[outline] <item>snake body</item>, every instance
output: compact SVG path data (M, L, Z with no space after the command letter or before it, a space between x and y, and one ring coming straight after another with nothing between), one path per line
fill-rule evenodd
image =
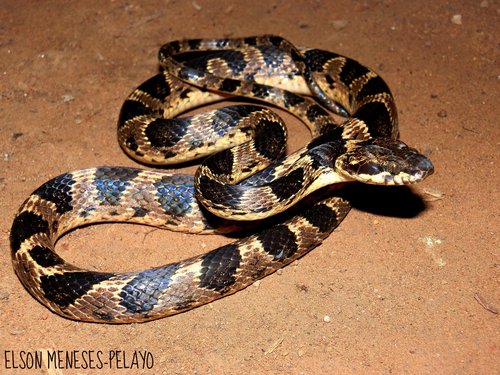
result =
M122 273L98 272L81 269L66 262L54 252L57 239L69 230L86 224L114 221L132 222L192 233L221 232L231 227L230 222L264 219L288 210L305 197L326 186L351 181L388 185L399 185L417 182L433 172L432 164L427 158L398 140L397 115L393 97L387 85L376 73L351 59L328 51L296 47L283 38L272 36L232 39L194 39L167 43L160 50L161 72L135 89L124 102L118 121L118 139L126 153L141 162L151 164L173 164L204 157L204 161L194 176L124 167L99 167L65 173L43 184L24 202L14 220L10 236L13 266L21 282L32 295L54 312L71 319L111 323L141 322L179 313L238 291L304 255L329 235L349 211L349 202L332 195L296 211L284 221L276 221L250 236L193 258L143 271ZM247 97L283 108L301 119L311 130L314 139L300 150L285 157L286 129L279 117L268 109L255 105L231 106L188 117L177 116L194 107L236 96ZM347 117L338 123L331 113Z

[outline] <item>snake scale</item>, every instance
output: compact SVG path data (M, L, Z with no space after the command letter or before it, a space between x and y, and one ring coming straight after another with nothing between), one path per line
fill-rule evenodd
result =
M386 83L372 70L349 58L323 50L297 47L281 37L267 36L227 39L193 39L170 42L161 47L159 54L161 70L131 93L122 106L118 122L118 140L125 152L140 162L153 165L175 164L202 158L202 163L194 176L126 167L99 167L68 172L52 179L36 189L22 205L14 220L10 235L12 260L15 272L26 289L50 310L70 319L109 323L142 322L182 312L238 291L304 255L329 235L351 208L348 202L332 193L297 209L293 206L321 188L351 181L383 185L404 185L420 181L433 172L433 165L427 158L398 140L397 115L393 97ZM201 255L167 265L135 272L116 273L85 270L65 262L55 251L55 243L64 233L79 226L102 222L132 222L192 233L224 232L235 226L246 226L250 220L264 224L251 235ZM269 109L255 104L228 106L192 116L178 116L192 108L235 97L244 97L284 109L299 118L311 131L313 138L305 147L285 156L287 132L282 120ZM279 220L265 219L276 214Z

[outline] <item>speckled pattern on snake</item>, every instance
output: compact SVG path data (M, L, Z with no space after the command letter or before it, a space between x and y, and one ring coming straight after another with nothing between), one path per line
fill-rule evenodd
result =
M332 193L296 210L285 219L263 225L250 236L190 259L142 271L121 273L88 271L66 263L55 251L55 243L60 236L78 226L102 222L132 222L192 233L223 232L229 228L247 226L250 220L259 220L284 212L280 218L305 197L312 199L314 192L327 186L353 181L384 185L400 185L418 182L433 172L432 163L424 156L398 140L397 115L393 97L386 83L372 70L349 58L323 50L297 47L277 35L234 39L196 39L170 42L161 47L159 54L161 71L134 90L123 104L118 122L118 139L126 153L141 162L153 165L173 164L201 158L202 163L194 176L125 167L100 167L68 172L52 179L36 189L22 205L14 220L10 235L13 266L20 281L32 295L51 310L69 319L110 323L142 322L182 312L238 291L304 255L329 235L349 211L350 203ZM245 97L287 110L305 123L314 137L307 145L290 155L285 155L287 131L280 118L267 108L253 104L226 107L187 117L178 116L189 109L233 97Z

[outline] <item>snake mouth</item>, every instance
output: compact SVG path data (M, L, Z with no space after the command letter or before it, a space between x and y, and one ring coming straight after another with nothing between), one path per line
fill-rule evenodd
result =
M343 174L354 180L365 183L370 184L393 186L414 184L423 180L434 172L434 167L431 161L427 157L416 150L399 141L388 139L380 138L357 143L354 148L337 159L336 164L336 168Z

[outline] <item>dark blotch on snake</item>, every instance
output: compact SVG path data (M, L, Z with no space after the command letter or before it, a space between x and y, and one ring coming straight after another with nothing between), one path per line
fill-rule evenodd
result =
M140 173L140 169L131 168L109 167L101 167L96 168L95 177L93 183L98 191L97 197L103 205L107 205L116 206L120 205L120 199L129 185L131 180L135 178ZM118 214L113 211L110 211L110 215Z
M383 93L390 93L389 89L387 85L380 76L376 76L371 78L361 89L357 94L357 98L364 98L368 96L375 95Z
M255 37L247 37L245 38L244 39L244 43L245 43L250 46L255 46L257 43L257 38Z
M232 79L224 79L219 88L220 88L221 91L228 92L230 93L235 91L241 84L241 81L236 80Z
M320 145L331 142L335 142L344 143L342 136L343 128L333 123L331 127L325 128L324 133L312 139L306 146L308 150L310 150Z
M119 303L120 305L125 307L129 313L146 313L154 308L158 303L158 299L163 291L170 285L172 276L178 268L178 264L174 264L158 268L146 270L141 272L124 286L120 294L121 301Z
M166 81L164 74L161 73L154 76L146 81L137 88L139 90L145 92L150 96L163 102L171 93L170 86Z
M63 264L65 261L56 254L49 248L40 246L41 245L35 245L29 252L30 255L36 263L42 267L51 267L59 264Z
M287 107L292 107L304 102L305 100L302 96L292 93L288 91L285 91L284 94L284 102Z
M369 69L363 66L357 62L353 60L349 59L345 59L343 69L340 71L339 76L340 80L347 86L353 83L353 81L365 75L369 72Z
M96 180L108 179L118 181L116 182L126 183L135 178L143 171L137 168L123 167L98 167L95 171Z
M274 257L275 260L282 261L294 255L298 249L296 236L286 225L280 224L257 234L257 238L260 242L267 253Z
M256 96L254 97L260 98L262 99L267 97L272 89L272 87L270 86L258 84L256 84L252 89L252 93Z
M198 187L201 192L203 197L208 200L212 202L225 202L227 201L229 205L234 204L237 199L238 194L234 190L234 186L226 185L211 179L205 176L200 176L198 183Z
M169 43L168 43L161 47L160 52L160 59L161 61L164 56L171 54L171 52L176 52L180 51L181 45L180 46L180 41L173 41Z
M214 175L221 176L231 175L234 161L232 152L229 150L225 150L213 155L206 159L205 164L212 172Z
M269 39L270 43L275 46L278 47L280 47L280 44L285 40L281 37L277 36L270 36Z
M37 195L43 199L51 202L56 205L56 212L60 214L70 211L73 207L71 203L73 199L71 192L72 187L75 183L72 174L68 173L55 177L38 188L33 194Z
M195 197L195 193L193 183L193 176L175 175L173 176L164 176L161 180L154 183L156 191L155 196L161 206L167 215L171 215L177 217L188 214L192 210L191 205Z
M374 137L385 137L390 138L391 136L392 126L387 125L391 123L391 119L389 113L385 104L381 102L369 102L361 107L355 112L353 116L363 121L369 127L371 136Z
M198 48L201 43L202 40L200 39L192 39L188 40L189 49L196 50Z
M273 46L269 46L264 45L255 47L261 52L264 62L268 67L277 68L282 64L285 56L285 53L280 49Z
M309 223L315 227L322 233L326 233L331 231L337 223L338 219L336 212L330 208L323 204L317 204L302 212L298 214L306 219Z
M228 66L231 70L234 75L236 75L240 73L246 68L247 64L244 54L240 51L231 51L230 58L225 59L226 62Z
M278 200L283 201L288 199L299 192L302 187L303 182L304 178L304 172L302 168L298 168L287 175L277 179L269 185L272 191L276 196Z
M339 56L337 54L325 51L314 49L304 52L304 60L311 72L323 72L325 64L329 61Z
M148 124L144 131L146 136L153 147L162 148L174 147L178 142L186 133L189 124L185 120L179 119L168 119L158 118Z
M309 148L310 145L308 145L309 150L308 154L310 158L311 162L312 169L317 171L322 170L326 170L329 174L334 168L335 162L338 156L346 152L345 142L338 140L328 142L319 144L314 147Z
M15 218L11 229L10 238L12 252L15 253L19 250L21 245L23 241L38 233L43 233L49 236L49 226L48 222L43 219L42 216L28 211L24 211Z
M75 301L90 291L94 286L94 285L109 279L114 276L113 274L96 272L85 271L83 272L67 272L63 274L57 274L40 277L40 286L46 298L60 307L65 308L75 303ZM96 303L96 307L102 305L102 302Z
M290 51L290 54L294 62L299 63L299 62L303 62L304 59L302 55L294 48L293 47Z
M235 283L235 274L240 265L241 260L241 256L237 245L232 244L221 247L208 253L202 257L200 283L200 287L217 291L217 292L224 293L229 287Z
M271 160L278 158L283 153L286 140L286 134L282 126L277 122L264 119L260 121L261 126L256 129L254 140L255 149L262 155Z
M314 122L317 117L320 116L326 116L328 115L326 111L321 107L318 105L311 105L307 110L307 111L306 115L309 121Z
M325 79L328 84L329 84L330 88L332 88L335 82L335 81L331 76L330 74L325 74Z
M187 88L181 92L179 96L181 98L179 99L184 99L188 98L189 94L193 91L189 88Z
M194 69L196 71L204 72L203 74L207 72L210 61L218 55L216 53L212 53L207 55L202 55L192 59L186 60L188 61L183 61L184 66Z
M138 145L134 136L130 136L126 139L125 143L126 147L133 151L135 151L138 149Z
M134 207L134 212L135 210L133 217L142 217L146 216L149 212L148 210L141 207Z
M123 104L120 111L118 123L119 128L122 128L128 120L132 119L139 116L150 115L154 113L154 111L141 102L135 100L127 99Z

